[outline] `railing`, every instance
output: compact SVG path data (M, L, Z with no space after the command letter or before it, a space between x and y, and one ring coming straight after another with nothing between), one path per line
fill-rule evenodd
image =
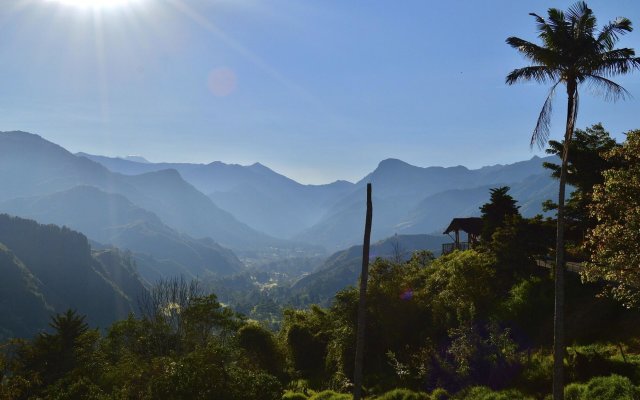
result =
M469 250L470 246L469 242L461 242L457 243L453 242L455 243L446 243L442 244L442 255L447 254L452 252L455 250L462 250L460 251Z
M580 273L582 268L582 264L578 262L565 261L565 267L566 271L576 273ZM548 260L538 259L535 263L540 267L549 269L553 269L555 264L552 260Z

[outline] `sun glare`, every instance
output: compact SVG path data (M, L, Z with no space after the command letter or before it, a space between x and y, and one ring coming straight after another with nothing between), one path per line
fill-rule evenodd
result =
M132 4L141 0L47 0L51 2L61 3L60 4L82 8L112 8L119 7Z

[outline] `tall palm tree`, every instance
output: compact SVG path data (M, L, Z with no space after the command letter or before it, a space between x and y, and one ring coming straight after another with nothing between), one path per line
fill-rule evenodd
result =
M566 87L567 97L567 112L559 187L557 222L555 288L553 398L557 400L563 399L564 319L564 272L565 268L564 247L564 207L568 152L576 121L578 110L578 88L585 84L596 90L607 100L616 100L627 97L628 93L623 87L609 79L613 76L627 73L640 67L640 58L635 57L634 49L627 48L615 49L614 47L620 36L632 31L631 21L626 18L620 17L597 29L595 16L585 2L578 2L565 11L549 8L547 19L531 12L537 23L538 36L542 42L541 46L516 37L509 37L506 42L517 50L533 63L529 66L513 70L506 78L506 83L510 85L523 81L535 81L541 83L551 83L551 89L544 103L531 138L531 145L537 144L542 148L548 140L553 96L558 86L562 84Z

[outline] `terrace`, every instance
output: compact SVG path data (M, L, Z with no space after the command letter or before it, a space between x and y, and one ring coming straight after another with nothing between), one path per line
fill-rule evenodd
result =
M446 243L442 244L442 255L450 253L456 250L467 250L473 248L478 243L480 234L482 230L483 224L482 219L478 217L470 217L468 218L454 218L446 229L442 234L447 234L452 238L453 242L451 243ZM467 241L465 242L460 240L460 231L467 233ZM453 232L455 236L450 235Z

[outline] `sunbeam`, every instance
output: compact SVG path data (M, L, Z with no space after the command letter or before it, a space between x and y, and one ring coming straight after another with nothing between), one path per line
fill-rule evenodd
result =
M76 7L81 8L91 8L95 9L112 8L127 6L133 3L140 2L142 0L44 0L50 2L54 2L59 3L63 5Z

